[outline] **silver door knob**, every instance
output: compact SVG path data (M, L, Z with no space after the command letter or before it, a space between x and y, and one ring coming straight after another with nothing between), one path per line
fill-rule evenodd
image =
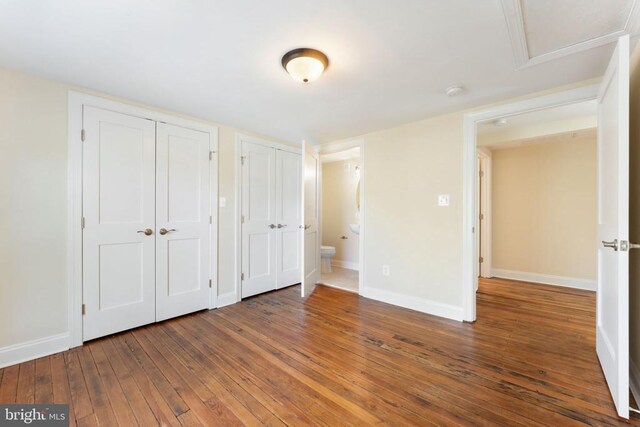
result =
M147 236L149 236L153 234L153 230L149 228L148 228L144 230L138 230L137 233L142 233L146 235Z
M276 225L274 224L270 224L267 226L271 229L277 228L276 227Z
M283 228L288 226L285 224L277 224L277 227L278 229Z
M615 239L612 241L608 242L603 240L602 243L605 248L611 248L615 250L613 251L617 251L618 249L618 241L619 240Z
M159 234L161 235L165 235L171 232L174 232L178 230L174 229L170 229L162 228L159 230Z

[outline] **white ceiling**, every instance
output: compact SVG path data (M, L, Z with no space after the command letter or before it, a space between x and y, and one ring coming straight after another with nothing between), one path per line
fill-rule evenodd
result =
M513 129L518 127L542 124L555 121L563 120L567 120L589 116L595 118L597 114L597 100L587 101L560 106L508 117L506 124L496 126L494 121L487 121L479 123L477 131L478 135L486 135L494 133L499 133L506 129Z
M534 140L540 142L545 141L549 142L554 140L545 137L553 135L567 134L588 129L593 130L597 125L597 100L583 102L560 106L512 116L506 118L506 124L496 125L496 121L488 121L479 123L477 129L478 145L493 149L513 146L515 142Z
M409 122L602 75L612 51L611 44L517 71L504 15L500 0L321 0L237 0L233 1L195 0L0 0L0 66L16 69L267 135L281 140L323 142L345 138ZM284 53L296 47L311 47L324 51L331 61L327 72L316 82L306 86L295 83L284 71L279 62ZM584 25L582 15L563 8L555 8L564 26ZM465 84L469 93L455 98L447 98L442 91L453 84ZM591 12L596 16L605 9Z

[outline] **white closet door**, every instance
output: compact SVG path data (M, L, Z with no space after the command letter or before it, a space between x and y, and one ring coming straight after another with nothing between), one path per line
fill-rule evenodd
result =
M242 214L243 219L242 228L242 272L244 279L242 283L242 294L243 298L276 289L276 232L277 228L275 194L275 149L247 142L242 142Z
M207 308L209 299L210 243L210 149L209 134L198 131L162 123L157 123L157 154L156 213L157 217L156 320L158 321Z
M280 150L276 150L276 193L277 247L276 262L277 288L280 288L300 283L301 279L301 266L300 227L302 223L301 214L301 155Z
M83 322L83 339L87 340L154 322L155 318L155 191L155 123L144 119L90 107L84 107L83 119L86 139L83 146L83 213L85 225L83 232L83 300L86 310Z

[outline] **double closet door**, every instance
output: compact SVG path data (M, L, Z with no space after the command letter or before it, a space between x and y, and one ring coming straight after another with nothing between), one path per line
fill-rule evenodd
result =
M85 106L83 114L84 141L83 146L83 339L87 340L195 311L208 308L210 295L211 237L211 190L210 133L203 132L101 109Z
M241 223L242 245L241 251L242 279L242 298L300 283L301 279L301 190L301 157L299 153L286 151L268 146L250 142L242 141L241 168Z

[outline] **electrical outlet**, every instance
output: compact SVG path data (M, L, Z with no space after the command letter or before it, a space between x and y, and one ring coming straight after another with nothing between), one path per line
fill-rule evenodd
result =
M383 276L390 276L390 266L388 265L383 265L382 268L382 272Z
M444 194L446 195L439 195L438 198L438 206L449 206L450 202L450 199L448 194Z

